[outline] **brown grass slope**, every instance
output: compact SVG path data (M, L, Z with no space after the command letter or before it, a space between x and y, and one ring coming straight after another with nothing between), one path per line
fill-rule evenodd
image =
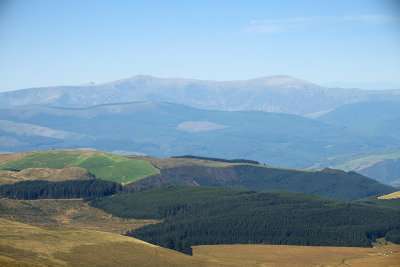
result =
M71 266L209 266L204 261L167 249L155 246L137 239L115 234L103 232L86 230L48 230L16 222L0 219L0 266Z
M61 169L39 168L30 168L17 172L5 170L0 170L0 185L5 184L15 183L20 181L33 180L59 181L72 180L86 180L95 179L95 177L85 169L78 167L69 167L71 168Z
M7 266L366 266L399 266L400 258L400 246L389 243L377 243L374 248L303 247L299 246L259 245L228 245L198 246L194 247L194 256L190 256L171 250L152 245L137 239L110 233L86 230L48 230L20 223L0 219L0 266Z
M378 197L378 199L393 199L400 198L400 191L398 191L382 196Z
M14 160L40 152L44 152L42 151L25 151L27 152L23 152L11 154L0 154L0 164L2 164L6 162ZM62 149L58 150L54 149L55 150L45 150L48 151L62 151L71 153L82 154L93 154L99 152L97 151L88 150L70 149Z
M373 248L341 247L323 247L301 246L275 245L216 245L194 246L193 251L194 257L210 261L223 262L231 266L361 266L366 267L371 266L400 266L400 245L396 245L392 243L380 240Z
M154 220L124 219L110 215L99 209L91 207L80 199L53 199L31 200L18 200L0 199L0 218L23 223L47 229L77 229L96 230L120 234L124 234L129 230L136 229L143 226L158 222Z

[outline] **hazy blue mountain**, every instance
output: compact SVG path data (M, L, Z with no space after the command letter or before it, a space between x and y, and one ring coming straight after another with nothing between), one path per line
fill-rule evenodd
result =
M400 188L400 157L395 159L386 159L378 161L370 166L367 166L359 171L359 173L372 178L383 183L391 185Z
M388 184L396 187L400 187L400 146L396 146L375 150L349 156L339 157L330 162L320 162L320 166L329 166L333 168L349 171L356 171L356 172L369 177L382 183Z
M328 162L336 157L358 153L394 145L396 140L383 141L379 139L355 134L336 126L297 115L271 113L260 111L240 111L230 112L224 111L202 110L172 103L138 102L133 103L105 105L83 108L67 108L43 106L29 106L0 109L0 120L10 122L0 126L0 136L6 141L0 143L0 151L8 151L15 152L28 150L62 148L93 148L108 151L122 151L137 152L159 157L165 157L190 154L199 156L229 158L244 158L253 159L270 165L297 168L307 168L319 162ZM45 135L40 131L30 131L28 127L24 132L18 132L8 125L19 125L23 123L28 124L35 129L45 129L54 135Z
M385 139L394 138L400 140L400 102L380 101L375 101L373 102L366 102L350 104L339 107L332 111L317 118L317 120L334 125L342 127L355 133L364 135L385 137Z
M77 86L67 86L36 88L0 93L0 107L6 107L41 104L49 104L57 106L67 106L71 107L96 105L114 103L144 101L170 102L182 104L203 109L224 110L258 110L296 114L306 114L330 110L345 104L373 100L385 100L400 101L400 90L383 90L371 91L355 89L327 88L302 80L287 76L274 76L242 81L226 81L222 82L173 78L166 79L147 76L136 76L131 78L98 85L92 84Z
M381 150L371 151L346 157L340 157L330 162L323 163L318 166L329 166L346 170L352 170L381 182L395 186L400 188L400 103L391 101L374 101L372 102L364 102L345 105L331 111L316 118L316 120L340 127L344 130L354 134L372 138L378 142L386 143L391 142L394 146Z

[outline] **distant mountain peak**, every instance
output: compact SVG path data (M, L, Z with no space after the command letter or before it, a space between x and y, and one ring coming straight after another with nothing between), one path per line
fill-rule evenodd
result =
M159 79L155 77L150 75L134 75L136 76L131 76L133 77L127 79L131 80L135 80L150 79Z
M292 86L294 85L299 86L310 85L314 85L313 83L300 79L295 78L291 76L285 75L276 75L272 76L269 76L253 79L255 81L262 81L265 86Z

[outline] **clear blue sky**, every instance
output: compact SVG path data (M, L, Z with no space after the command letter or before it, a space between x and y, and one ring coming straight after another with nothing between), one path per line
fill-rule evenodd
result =
M289 75L319 84L337 83L374 85L379 88L400 86L400 1L369 0L301 1L234 1L203 0L199 1L144 1L36 0L0 0L0 92L31 87L57 85L74 85L92 81L99 83L126 78L140 74L152 75L158 77L178 77L217 80L234 80L281 74Z

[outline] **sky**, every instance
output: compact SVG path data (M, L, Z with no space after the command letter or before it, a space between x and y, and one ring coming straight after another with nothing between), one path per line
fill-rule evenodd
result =
M151 75L157 77L175 77L214 80L240 80L275 75L288 75L322 85L379 89L400 88L400 1L382 0L289 1L247 0L158 1L84 0L0 0L0 92L33 87L82 84L90 82L102 83L131 77L137 75Z

